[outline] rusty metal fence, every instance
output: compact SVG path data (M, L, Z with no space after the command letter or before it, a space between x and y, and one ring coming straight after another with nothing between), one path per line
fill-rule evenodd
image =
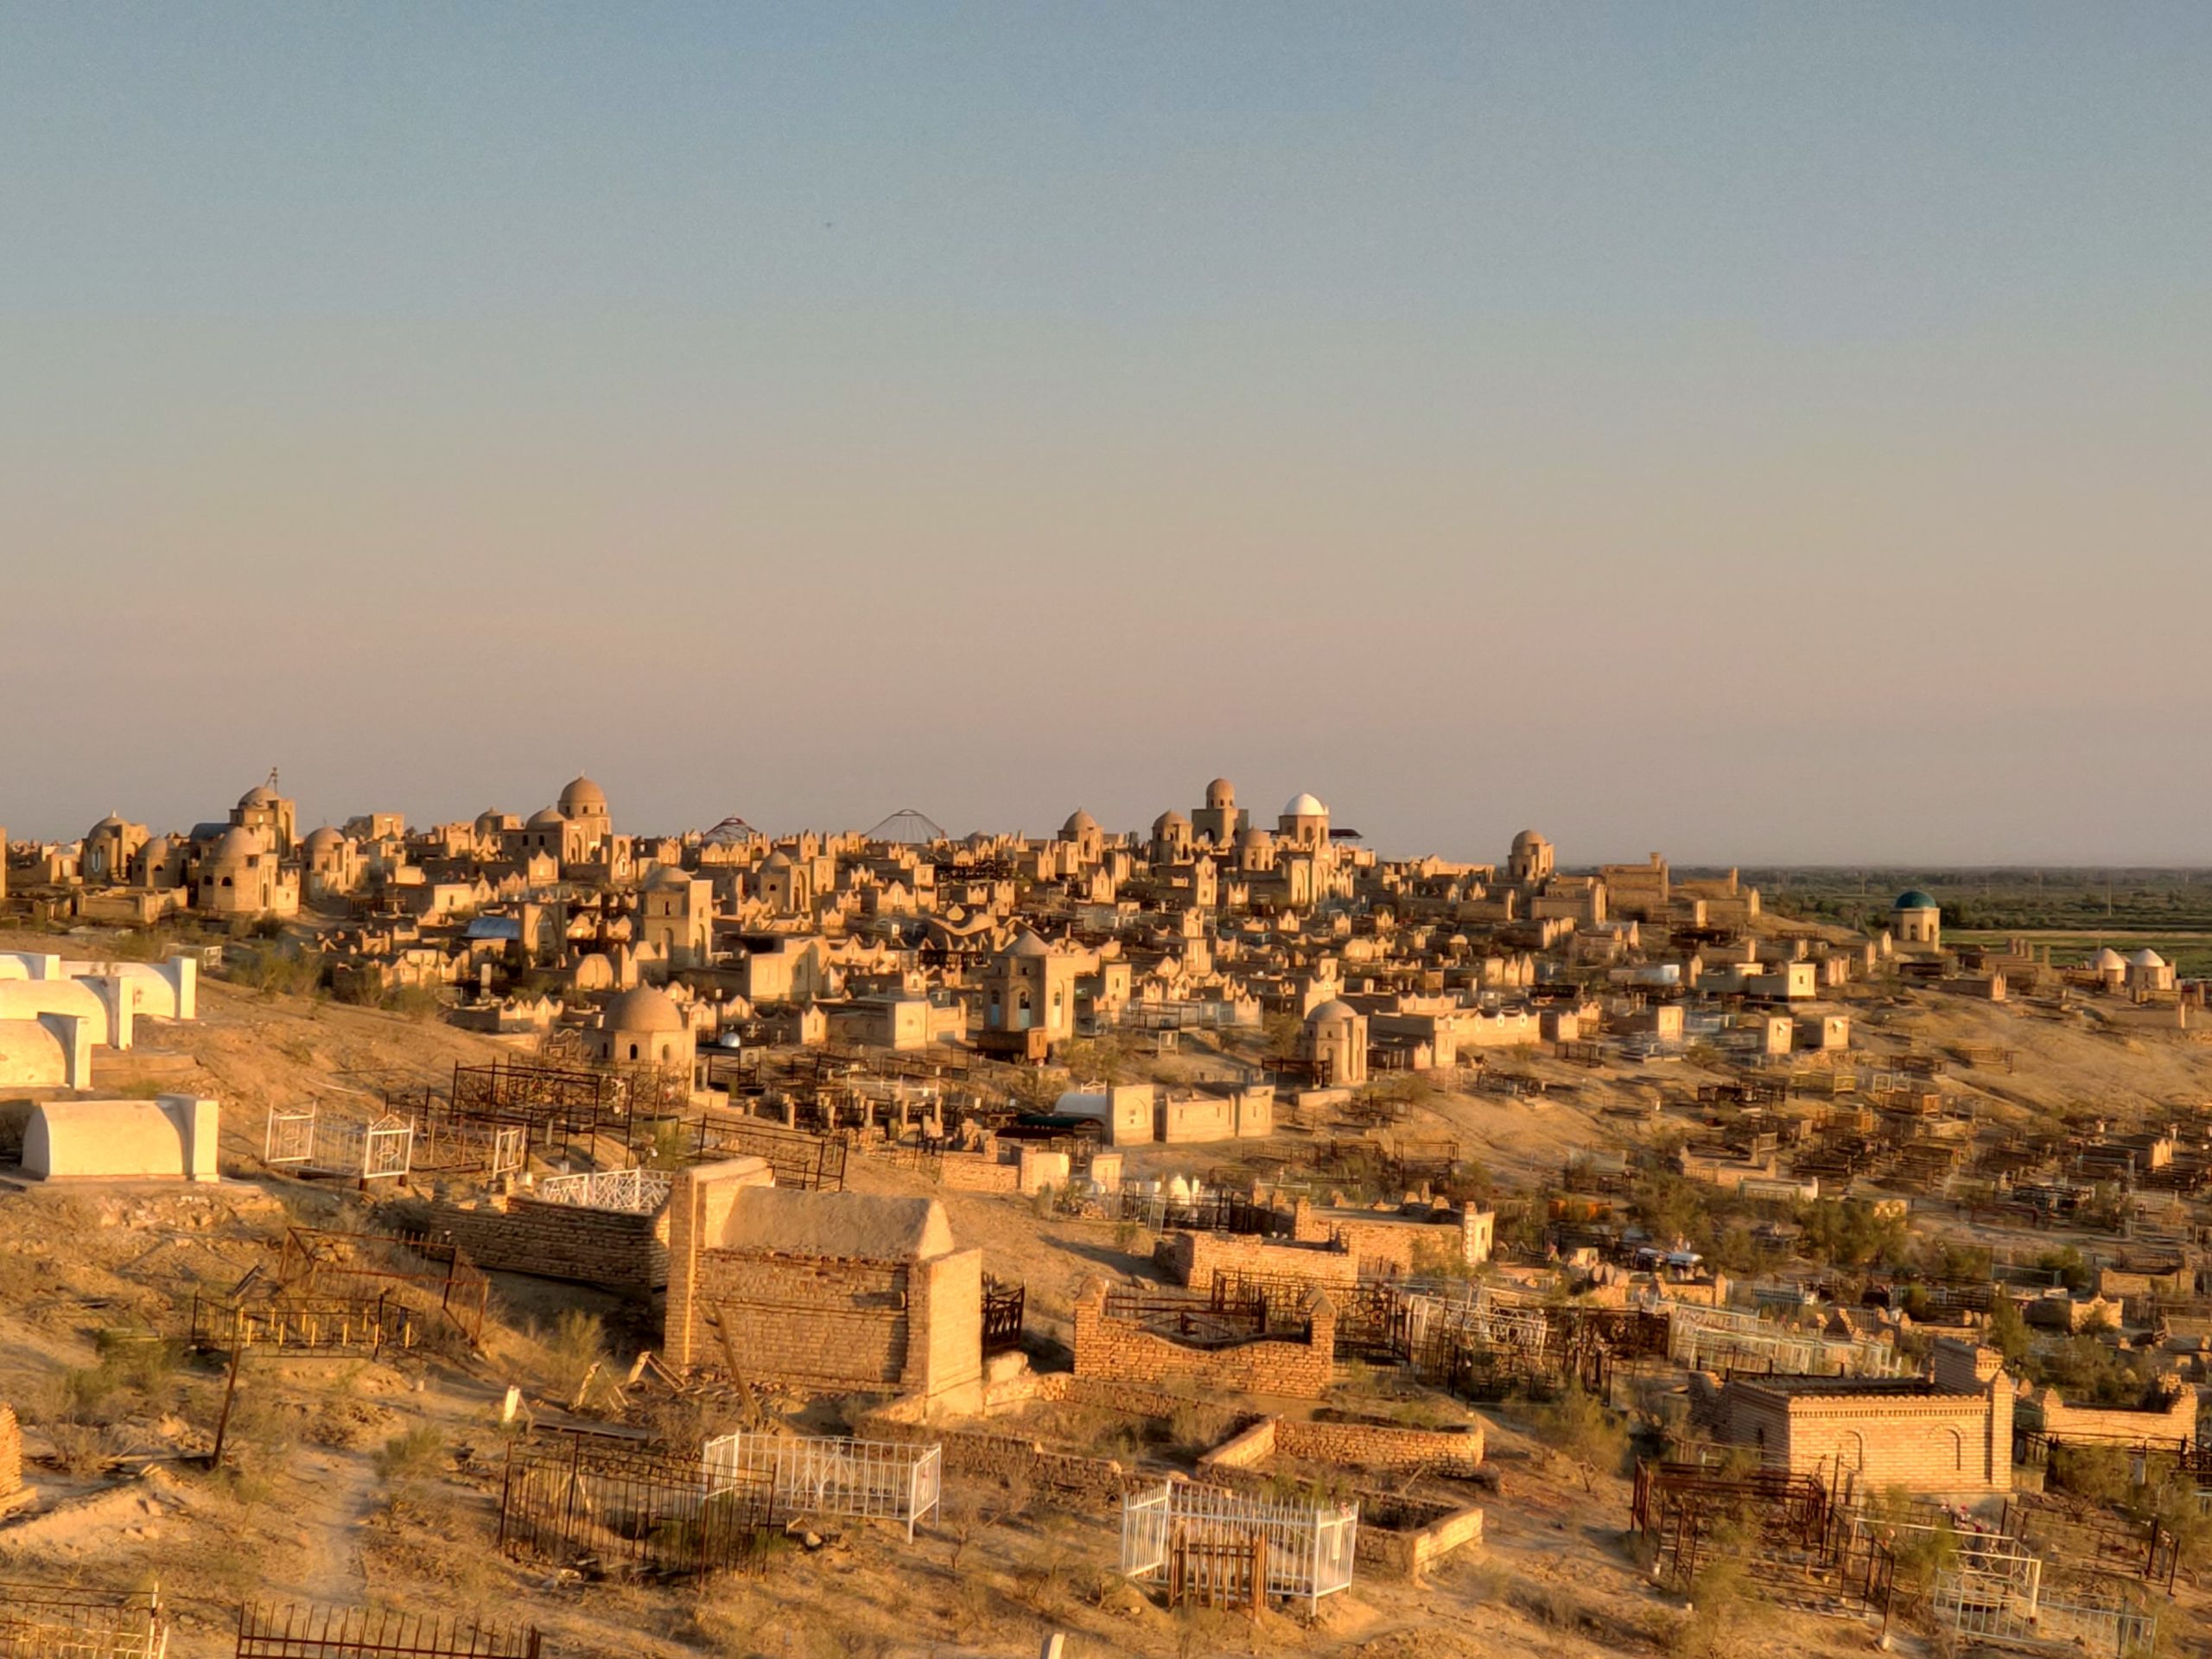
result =
M774 1489L771 1472L741 1468L711 1469L702 1458L574 1435L565 1443L522 1443L510 1448L502 1485L499 1546L508 1555L570 1567L583 1565L645 1578L702 1577L720 1571L760 1571L773 1530Z
M499 1626L441 1616L313 1605L271 1605L248 1600L239 1610L235 1649L236 1659L541 1659L541 1637L532 1625Z

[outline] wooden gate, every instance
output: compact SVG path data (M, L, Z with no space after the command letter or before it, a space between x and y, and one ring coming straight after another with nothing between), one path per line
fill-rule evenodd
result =
M1187 1522L1177 1524L1169 1545L1167 1599L1171 1609L1185 1605L1243 1612L1256 1620L1262 1603L1267 1579L1267 1541L1263 1534L1195 1527Z

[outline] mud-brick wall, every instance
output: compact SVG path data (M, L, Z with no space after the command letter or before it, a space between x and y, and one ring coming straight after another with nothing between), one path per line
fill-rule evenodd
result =
M1458 1478L1471 1475L1482 1465L1485 1441L1480 1426L1449 1430L1427 1430L1380 1424L1314 1421L1269 1416L1237 1434L1199 1459L1201 1469L1263 1469L1277 1457L1355 1467L1371 1471L1404 1473L1420 1471Z
M1213 1390L1243 1391L1306 1399L1320 1398L1332 1381L1335 1314L1325 1302L1314 1309L1310 1341L1263 1339L1217 1348L1192 1347L1154 1334L1138 1324L1109 1319L1105 1315L1105 1285L1095 1280L1075 1306L1075 1372L1078 1378L1114 1378L1149 1385L1182 1379Z
M948 1153L938 1160L938 1183L946 1190L1011 1193L1018 1191L1022 1173L1020 1164L999 1161L995 1154Z
M1409 1471L1419 1469L1445 1475L1470 1476L1483 1465L1485 1447L1484 1436L1479 1426L1460 1430L1427 1430L1384 1425L1284 1420L1278 1422L1274 1449L1280 1455L1307 1461L1354 1465L1372 1471Z
M704 1250L698 1255L692 1302L697 1318L711 1313L722 1323L750 1379L835 1388L875 1389L899 1384L906 1373L910 1349L909 1268L903 1263L790 1255L773 1253ZM692 1359L718 1368L725 1363L720 1339L701 1328L690 1335Z
M1320 1284L1351 1287L1357 1283L1358 1262L1351 1254L1321 1244L1301 1244L1271 1242L1259 1236L1208 1232L1175 1231L1164 1236L1154 1247L1154 1263L1175 1281L1196 1290L1210 1290L1218 1272L1292 1276Z
M491 1270L523 1273L645 1295L664 1288L669 1280L668 1224L665 1211L652 1215L585 1208L517 1197L468 1205L400 1199L388 1207L396 1220L452 1241L476 1266Z
M19 1424L12 1408L0 1404L0 1500L8 1497L22 1490L22 1440Z

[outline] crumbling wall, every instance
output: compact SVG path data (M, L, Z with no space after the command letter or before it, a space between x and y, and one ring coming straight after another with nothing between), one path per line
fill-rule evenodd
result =
M1212 1347L1187 1344L1153 1333L1140 1324L1107 1317L1105 1281L1095 1279L1088 1283L1074 1307L1075 1371L1078 1378L1110 1378L1151 1385L1181 1378L1212 1391L1249 1392L1306 1399L1320 1398L1332 1381L1336 1311L1318 1292L1307 1306L1311 1329L1308 1339L1263 1338Z
M1028 1438L972 1428L930 1426L921 1421L918 1402L900 1401L891 1408L865 1416L855 1427L861 1438L940 1445L946 1473L997 1479L1009 1485L1048 1493L1082 1507L1103 1510L1117 1508L1125 1492L1138 1484L1152 1484L1154 1479L1111 1459L1057 1450Z

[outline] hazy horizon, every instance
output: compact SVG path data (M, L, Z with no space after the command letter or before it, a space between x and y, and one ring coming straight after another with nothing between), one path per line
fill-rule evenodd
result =
M1490 861L1532 825L1568 861L1890 868L2195 866L2212 785L2200 759L2212 690L2186 677L2212 606L2211 10L2201 6L1166 8L0 4L0 822L16 837L73 838L110 810L167 829L218 816L276 764L309 824L380 808L426 822L543 806L579 770L607 787L620 828L866 826L911 804L952 829L1052 830L1075 807L1136 829L1224 772L1262 822L1306 788L1380 849Z

